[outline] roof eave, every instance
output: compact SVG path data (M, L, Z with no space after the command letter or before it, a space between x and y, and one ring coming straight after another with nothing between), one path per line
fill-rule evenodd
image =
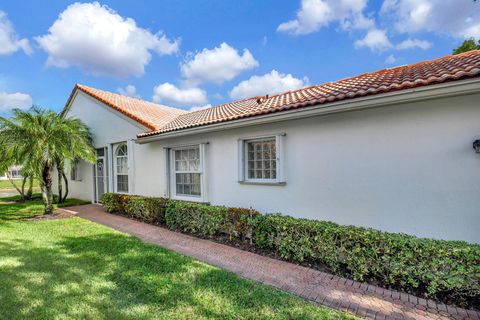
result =
M72 102L75 95L78 89L78 84L75 84L74 88L72 90L66 103L64 107L60 113L60 117L61 115L62 117L67 113L69 108L70 108L71 102Z
M87 91L82 89L77 83L73 89L63 109L59 114L63 117L67 113L78 91L82 92L89 97L101 103L106 106L109 110L113 111L117 114L127 118L142 128L148 130L153 130L157 129L157 128L139 118L129 114L124 113L115 106L102 99L91 94Z
M408 89L347 100L343 100L326 104L319 104L308 107L276 112L254 117L248 117L236 120L216 123L146 136L139 135L135 141L137 143L142 144L170 138L235 128L268 123L309 117L356 110L381 107L396 104L452 96L474 93L480 92L480 77L477 78L460 80L425 86Z

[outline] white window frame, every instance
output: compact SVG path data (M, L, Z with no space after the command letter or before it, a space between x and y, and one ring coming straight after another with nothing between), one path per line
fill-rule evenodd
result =
M70 173L70 177L71 181L82 181L80 171L80 165L79 160L74 160L72 161L71 162Z
M128 147L127 143L123 142L114 146L113 168L114 176L114 189L116 193L125 194L129 194L130 190L130 185L129 164L129 156L130 151ZM127 160L127 173L126 175L128 180L127 187L128 191L119 191L118 188L118 175L119 175L117 171L117 159L119 158L126 158ZM127 155L122 156L118 156L117 151L124 145L127 149ZM124 175L126 174L122 174L122 176Z
M196 144L174 147L168 148L168 159L169 181L170 179L169 188L169 197L173 199L180 200L196 202L207 202L208 196L206 185L205 155L205 143L199 143L201 144ZM199 148L199 171L194 172L200 174L200 196L190 195L176 195L176 174L177 172L175 168L175 151L192 149L193 148Z
M285 172L285 167L284 142L286 134L284 133L280 133L278 134L274 134L242 138L238 140L238 183L249 184L274 185L286 185ZM275 139L276 149L276 179L248 179L248 156L247 143L265 141Z

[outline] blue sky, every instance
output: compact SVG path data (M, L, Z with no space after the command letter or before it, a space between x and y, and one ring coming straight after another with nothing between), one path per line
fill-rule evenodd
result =
M124 93L160 103L187 109L213 105L251 96L289 90L312 84L318 84L384 68L406 64L447 55L467 37L480 37L480 3L469 0L389 0L379 1L357 0L306 0L280 1L276 0L220 1L116 1L82 2L51 0L44 1L3 1L0 5L0 113L8 113L8 109L15 106L26 108L31 103L58 111L63 107L75 83L79 83L105 90Z

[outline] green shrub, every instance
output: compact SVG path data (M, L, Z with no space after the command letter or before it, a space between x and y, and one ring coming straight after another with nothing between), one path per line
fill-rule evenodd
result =
M102 195L101 200L102 204L107 212L114 213L119 213L124 214L126 213L125 208L129 200L132 196L128 195L121 194L115 193L106 193Z
M221 233L225 224L225 220L227 216L228 209L226 207L218 206L213 206L188 202L170 200L168 202L165 217L166 225L168 228L206 237L211 237Z
M224 232L228 235L230 240L237 239L244 241L246 238L251 239L252 235L252 227L250 221L256 217L261 214L259 212L252 209L240 208L228 208L227 214L224 225Z
M164 224L165 220L165 210L167 199L161 198L148 197L134 196L130 196L125 206L125 213L129 216L143 221L149 223L160 224Z
M259 215L252 222L255 246L273 251L284 259L299 262L304 261L323 264L337 274L348 275L359 281L371 280L410 292L423 292L427 297L442 298L448 297L458 302L467 301L478 301L480 296L480 246L458 241L448 241L418 238L402 234L388 233L366 228L350 226L342 226L329 222L294 218L277 215Z

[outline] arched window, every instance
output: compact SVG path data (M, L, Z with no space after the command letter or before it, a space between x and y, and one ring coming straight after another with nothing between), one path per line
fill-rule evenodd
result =
M115 166L116 188L116 192L121 192L128 193L128 150L126 144L122 144L117 147L115 154Z

